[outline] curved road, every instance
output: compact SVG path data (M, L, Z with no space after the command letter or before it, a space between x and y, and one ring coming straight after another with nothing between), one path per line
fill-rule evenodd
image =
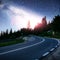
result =
M42 55L44 56L49 53L48 52L48 51L52 51L53 49L51 48L55 48L57 46L58 42L57 40L47 38L43 38L36 36L32 36L30 37L35 39L33 40L19 44L8 46L4 47L0 47L0 60L34 60L38 59L42 57ZM45 52L46 54L44 54ZM46 53L46 52L47 52L48 53Z

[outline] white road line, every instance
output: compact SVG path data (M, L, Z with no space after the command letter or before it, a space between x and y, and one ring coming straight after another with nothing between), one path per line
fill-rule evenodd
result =
M52 51L56 48L53 48L49 51Z
M0 55L1 55L13 52L20 50L21 50L34 46L42 43L46 40L44 38L42 41L35 44L24 47L12 50L0 53Z
M57 48L59 46L56 45L55 47Z
M49 52L47 52L42 55L45 56L49 54Z
M36 59L34 60L38 60L40 59Z

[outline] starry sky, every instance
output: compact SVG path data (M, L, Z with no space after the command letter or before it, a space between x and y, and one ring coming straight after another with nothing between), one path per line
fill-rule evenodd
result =
M11 6L19 8L23 8L21 9L25 10L29 12L30 11L32 13L36 14L41 17L42 15L42 17L46 16L47 20L48 21L52 21L52 20L54 16L59 14L60 16L60 0L0 0L1 1L2 1L0 4L0 31L5 31L6 29L10 30L12 28L14 30L18 30L18 28L14 25L11 24L10 21L11 23L11 18L14 18L12 17L14 12L14 10L12 14L12 11L8 10L11 9L9 7ZM22 14L21 13L21 15L22 15ZM10 17L10 15L11 15L11 16ZM18 23L17 22L17 24L18 24ZM22 26L21 27L22 29Z

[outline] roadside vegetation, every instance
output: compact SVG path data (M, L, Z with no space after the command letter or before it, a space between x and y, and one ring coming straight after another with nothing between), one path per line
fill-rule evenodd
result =
M39 36L46 37L59 38L60 40L60 15L58 15L54 17L52 21L47 24L43 25L46 27L40 27L33 29L35 30L24 28L23 28L20 30L14 32L13 33L11 28L10 33L7 28L6 32L1 31L0 38L0 47L3 46L5 46L15 44L24 42L23 37L26 36L31 35L35 35ZM20 39L17 39L18 38Z
M24 40L22 39L14 39L14 40L6 42L2 42L0 43L0 47L5 46L11 45L24 42Z
M60 16L58 15L54 17L51 23L48 24L48 28L49 30L42 33L41 36L45 36L49 37L56 38L60 39Z

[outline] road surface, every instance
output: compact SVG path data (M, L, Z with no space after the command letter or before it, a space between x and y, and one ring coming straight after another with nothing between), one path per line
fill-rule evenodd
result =
M56 45L58 44L58 41L53 39L49 39L49 38L42 38L37 36L30 36L36 39L35 40L31 40L32 41L24 42L24 43L16 44L16 45L6 46L6 47L0 47L0 60L36 60L42 57L42 55L45 55L48 54L48 51L50 51L50 50L52 51L54 47L56 47ZM45 52L46 54L44 54ZM47 52L47 53L46 52Z

